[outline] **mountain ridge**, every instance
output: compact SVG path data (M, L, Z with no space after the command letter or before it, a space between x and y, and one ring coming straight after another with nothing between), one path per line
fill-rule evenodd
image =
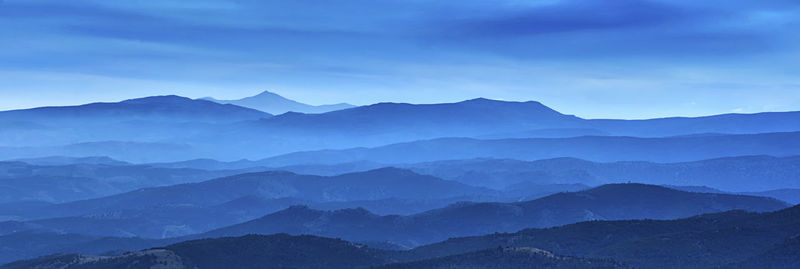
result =
M54 106L15 110L0 111L0 119L6 119L12 117L23 117L23 119L15 118L15 120L24 120L24 117L29 117L35 120L51 120L72 117L82 117L85 121L89 117L112 117L111 120L118 120L123 117L143 118L147 116L158 116L158 119L167 119L171 117L181 119L189 119L193 117L210 120L228 121L224 117L233 117L239 120L266 118L273 116L267 113L248 108L226 104L220 104L208 101L192 99L175 95L165 95L163 96L152 96L125 100L118 102L101 102L72 106Z
M392 215L380 216L361 208L327 211L312 209L306 206L295 206L246 222L210 231L198 236L205 237L238 236L252 233L269 234L276 233L305 234L341 238L353 241L386 241L402 245L411 246L436 242L448 238L487 234L495 232L512 232L527 228L545 228L592 220L653 219L671 219L736 209L761 212L783 209L789 205L776 199L741 195L694 193L675 190L659 186L639 184L609 184L583 191L558 193L534 200L509 203L482 203L466 202L407 216Z
M310 105L286 98L278 94L268 91L264 91L256 95L233 100L222 100L211 97L205 97L199 99L225 104L233 104L258 110L277 115L289 112L308 113L322 113L356 107L350 104L344 103L317 105Z

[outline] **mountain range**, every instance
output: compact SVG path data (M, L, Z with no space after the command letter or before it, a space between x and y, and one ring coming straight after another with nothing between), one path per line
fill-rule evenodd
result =
M800 230L800 205L769 213L753 213L738 211L710 214L675 220L638 220L585 222L548 229L529 229L507 234L500 233L474 237L457 238L411 250L409 255L418 258L433 258L498 247L536 247L564 255L594 258L610 258L639 268L771 268L764 266L772 262L787 264L797 263L800 259L788 248L782 250L783 246L791 246ZM741 266L740 262L752 261L753 267ZM792 268L780 266L776 268Z
M800 188L795 175L800 166L799 156L778 157L765 155L752 156L733 156L682 162L670 162L626 161L598 162L566 157L528 161L513 159L481 158L467 159L454 159L425 162L395 163L368 161L359 161L328 164L311 163L307 164L279 165L272 163L270 159L255 161L242 160L233 162L223 162L207 159L201 159L177 162L147 164L155 167L207 169L218 170L245 169L283 170L296 173L327 176L364 171L390 166L407 169L417 172L459 182L470 185L502 190L519 183L533 183L538 185L569 184L597 185L611 183L632 182L661 185L710 187L706 192L759 192L774 191L773 194L785 197L791 197L792 189ZM785 189L782 195L780 189Z
M308 236L291 236L283 234L274 235L249 235L240 237L198 240L179 243L163 247L115 256L65 255L57 255L7 264L0 267L4 269L39 268L45 269L66 267L76 269L87 268L129 268L134 265L143 268L158 266L169 268L316 268L324 269L333 268L349 269L354 268L369 268L398 261L397 254L390 251L369 248L365 246L341 240ZM447 259L432 261L423 261L405 264L391 264L381 268L453 268L452 264L469 265L465 267L457 266L457 268L491 268L500 264L503 268L527 268L536 267L557 268L624 268L621 264L611 261L558 256L546 251L530 248L507 248L496 250L488 250L473 254L466 254L455 262Z
M438 207L460 200L479 200L499 196L497 191L470 186L429 176L417 174L407 170L391 168L384 168L365 172L353 173L329 177L296 174L288 172L272 171L236 175L195 183L146 188L105 197L46 206L27 211L10 208L0 212L0 216L9 216L16 220L38 220L30 223L63 231L67 231L74 228L85 229L90 233L102 233L120 236L133 235L153 237L160 237L164 235L182 235L211 229L247 220L288 207L293 204L321 204L327 208L341 208L354 205L399 210L403 207L418 207L422 210ZM111 229L90 228L92 222ZM419 186L427 186L421 192Z
M771 191L775 195L791 197L791 188L800 188L800 184L796 176L796 171L800 170L800 156L777 157L761 155L762 156L747 156L727 157L685 162L674 162L664 163L641 161L594 162L575 158L558 158L529 161L486 158L450 160L415 163L398 163L390 164L367 161L361 161L329 165L315 164L282 166L270 168L303 174L331 175L361 171L388 166L393 166L470 185L502 190L514 190L517 184L549 185L556 184L573 184L596 185L612 183L629 182L663 185L686 186L707 186L717 190L706 189L705 192L750 192ZM267 162L231 163L231 167L268 167ZM173 167L198 167L182 163ZM214 166L227 167L226 163L218 163ZM784 189L785 194L781 193L780 189Z
M583 191L560 193L530 201L501 203L461 202L437 209L409 215L377 215L363 208L349 208L327 211L312 209L306 206L295 206L273 213L266 211L279 205L299 201L290 199L278 199L271 204L255 203L251 200L243 201L269 214L250 220L237 219L237 211L246 210L246 206L227 203L219 206L194 207L184 202L147 201L154 203L162 203L161 208L144 207L136 211L135 201L127 200L127 211L121 207L110 207L83 214L72 213L70 217L61 217L20 222L0 222L0 238L12 238L38 231L35 235L58 234L78 234L86 236L148 237L152 238L173 237L166 239L152 239L140 247L192 239L276 233L305 234L339 238L381 247L380 242L407 248L440 241L452 237L476 235L498 232L512 232L527 228L550 227L590 220L649 219L670 219L735 209L759 212L781 209L789 205L775 199L750 196L685 192L663 187L638 184L617 184L603 186ZM61 214L71 211L68 205L51 207ZM198 197L202 193L186 192L182 195ZM152 199L152 194L144 197ZM139 239L128 241L136 243Z
M194 100L184 97L170 95L166 96L156 96L126 100L114 103L96 103L74 106L46 107L18 110L4 111L0 112L0 121L28 122L51 125L59 124L90 123L99 122L103 123L136 120L145 121L186 122L226 122L246 120L254 120L265 117L271 117L271 114L248 108L232 105L220 104L213 102L201 100Z
M40 108L0 112L0 122L13 128L0 129L0 158L32 158L59 155L78 157L101 155L132 162L163 162L202 158L229 160L254 159L300 151L362 147L377 147L391 144L450 137L497 140L545 137L580 143L582 136L600 137L613 136L638 136L638 140L657 139L727 139L735 135L800 131L800 112L783 112L748 114L730 114L692 118L671 118L644 120L605 120L585 119L560 113L538 102L506 102L479 98L455 103L423 104L381 103L316 114L286 113L276 116L246 107L174 96L159 96L128 100L116 103L97 103L78 106ZM122 153L119 145L143 145L138 152ZM579 156L558 155L553 157L580 157L592 159L584 154ZM767 154L779 152L761 152L752 154ZM615 141L597 141L609 144Z
M268 92L238 100L192 99L173 95L138 98L118 102L0 111L0 161L0 188L0 263L16 261L5 268L212 267L357 268L729 268L791 267L796 264L800 227L797 206L789 207L800 200L800 112L777 112L636 120L588 119L562 113L536 101L512 102L480 98L451 103L427 104L383 103L355 107L350 105L310 106Z
M644 220L590 221L547 229L528 229L513 233L497 233L481 236L456 238L406 251L387 251L345 241L312 236L262 235L195 240L120 255L100 256L60 254L6 264L0 268L53 268L70 264L74 268L116 268L136 265L148 267L154 264L214 268L232 267L243 268L367 268L377 266L383 268L648 268L789 268L800 263L800 256L796 255L797 245L797 232L800 227L800 207L795 207L764 213L737 211L709 214L674 220Z
M313 210L307 207L294 207L247 222L204 233L201 237L239 236L253 233L264 234L282 233L297 234L310 234L362 242L389 242L410 247L437 242L448 238L504 232L512 232L527 228L545 228L592 220L659 219L673 219L708 213L738 209L756 212L773 211L789 206L777 200L760 197L682 192L664 187L636 184L614 184L572 193L559 193L535 200L511 203L459 203L443 208L407 216L378 216L362 208L333 211Z
M614 162L593 162L571 158L562 158L527 161L508 159L469 159L400 164L386 164L371 162L362 162L326 165L300 165L272 167L257 161L222 162L211 160L135 165L104 157L71 158L53 157L0 163L0 191L0 204L18 201L37 201L59 203L116 194L141 188L196 182L230 175L271 170L292 172L297 174L327 176L361 172L392 166L472 186L488 188L500 192L507 198L533 199L561 191L576 191L603 184L629 182L671 186L683 190L699 192L742 194L771 197L792 203L800 203L800 186L795 176L800 164L798 157L743 156L674 163L658 163L638 161ZM380 214L408 214L442 206L456 201L449 198L422 201L402 200L391 198L368 204L364 201L360 202ZM304 201L325 209L348 207L346 202L319 203ZM497 196L470 197L485 201L499 201ZM260 197L252 196L254 203L265 203ZM19 214L5 211L7 217Z
M263 164L270 166L283 166L301 164L332 164L363 161L370 161L382 163L409 163L478 158L492 158L526 160L536 160L563 157L571 157L600 162L629 161L674 162L683 162L734 156L757 155L787 156L800 154L800 132L760 134L648 138L609 136L589 136L569 138L537 138L515 139L483 140L468 138L443 138L395 144L371 148L355 148L339 150L326 150L291 153L261 160Z
M184 183L196 182L253 171L259 169L219 170L206 170L186 168L165 168L142 165L135 165L119 164L109 159L104 159L98 164L92 164L98 162L96 158L88 158L80 161L85 163L62 165L34 165L19 161L11 162L0 162L0 204L19 201L38 201L58 203L95 198L121 193L143 188L172 185ZM56 158L38 159L34 163L50 162Z

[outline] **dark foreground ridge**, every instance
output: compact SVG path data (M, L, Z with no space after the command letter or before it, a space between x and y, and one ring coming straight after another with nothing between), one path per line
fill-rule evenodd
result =
M591 221L549 229L531 229L518 232L452 239L407 251L380 250L342 240L312 236L268 235L253 235L188 241L167 246L113 256L97 256L69 254L48 256L4 265L1 269L36 268L147 268L153 265L164 265L168 268L368 268L376 266L380 268L624 268L766 268L792 268L800 262L800 255L796 255L800 230L800 205L770 213L750 213L742 211L731 211L676 220Z

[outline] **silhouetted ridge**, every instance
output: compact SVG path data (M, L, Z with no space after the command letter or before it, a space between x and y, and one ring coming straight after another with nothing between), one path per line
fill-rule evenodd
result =
M385 263L388 259L386 252L365 248L364 246L341 240L309 236L292 236L285 234L277 234L273 235L249 235L241 237L197 240L179 243L163 248L174 252L188 262L186 263L203 268L325 268L359 268L365 265Z
M252 120L271 117L271 114L248 108L231 105L225 105L203 100L196 100L174 95L154 96L126 100L119 102L102 102L75 106L43 107L30 109L6 111L0 112L0 119L13 117L19 120L26 120L50 125L64 121L73 122L78 126L95 121L103 121L110 122L133 119L142 120L147 124L147 120L168 121L205 121L214 122L223 121ZM112 130L103 130L109 132Z
M154 96L139 98L125 100L119 103L136 104L161 104L172 105L184 103L203 102L208 102L206 101L199 101L195 100L185 97L174 95L166 95L162 96Z
M800 205L772 212L754 213L738 210L665 221L643 220L600 221L584 222L547 229L527 229L507 234L494 234L472 237L456 238L411 250L415 257L439 257L501 246L506 247L536 247L564 255L599 258L609 258L632 265L635 268L740 268L736 266L721 266L725 264L740 262L752 257L760 257L752 262L758 266L745 266L741 268L793 268L791 267L766 267L762 264L769 264L770 259L760 260L771 255L759 256L763 252L791 241L800 229Z
M602 269L629 268L629 267L609 259L592 259L563 256L557 255L551 252L535 248L528 247L506 248L499 247L490 249L462 254L412 262L387 265L376 267L380 269L454 269L513 268L513 269L534 268L563 269Z
M363 208L323 211L301 206L296 206L247 222L212 231L202 236L233 236L255 233L267 234L279 232L294 234L310 234L356 241L367 241L390 242L401 245L411 246L443 240L450 237L478 235L499 232L512 232L531 227L544 228L591 220L647 219L671 219L736 209L762 212L784 208L787 204L768 198L747 196L692 193L662 187L639 184L614 184L585 191L561 193L530 201L507 203L493 202L489 203L465 202L453 204L446 207L408 216L387 215L379 216ZM424 184L414 184L417 188L426 189Z
M673 189L661 186L638 183L616 183L612 184L607 184L593 188L584 191L582 192L590 194L607 195L614 195L620 193L632 193L636 194L647 195L655 193L676 193L680 192Z

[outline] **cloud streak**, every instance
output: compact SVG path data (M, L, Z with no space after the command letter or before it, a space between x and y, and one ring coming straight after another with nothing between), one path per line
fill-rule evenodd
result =
M88 85L81 96L88 96L102 88L116 93L97 96L137 96L136 87L164 87L159 89L140 89L137 93L174 92L200 96L238 97L268 89L312 103L345 102L364 104L381 101L440 102L481 96L514 100L536 100L556 104L566 112L588 116L637 117L667 115L657 107L685 107L669 113L687 115L721 113L740 108L752 113L765 106L754 102L776 102L776 110L800 109L800 95L779 85L800 85L800 72L795 63L800 61L799 8L797 1L687 1L625 0L603 1L574 0L546 1L425 1L363 0L335 2L315 0L237 1L205 0L188 3L181 1L95 1L6 0L0 7L0 71L63 75L76 78L59 83L12 78L17 83L0 86L0 94L31 92L32 97L43 88L67 88L80 92L82 77ZM717 102L706 96L728 90L738 92ZM609 106L595 100L614 100L613 114ZM675 70L694 70L692 75L676 75ZM638 103L662 100L663 104L643 106ZM0 105L9 109L13 102ZM116 79L91 80L95 77ZM687 103L698 104L685 109Z

